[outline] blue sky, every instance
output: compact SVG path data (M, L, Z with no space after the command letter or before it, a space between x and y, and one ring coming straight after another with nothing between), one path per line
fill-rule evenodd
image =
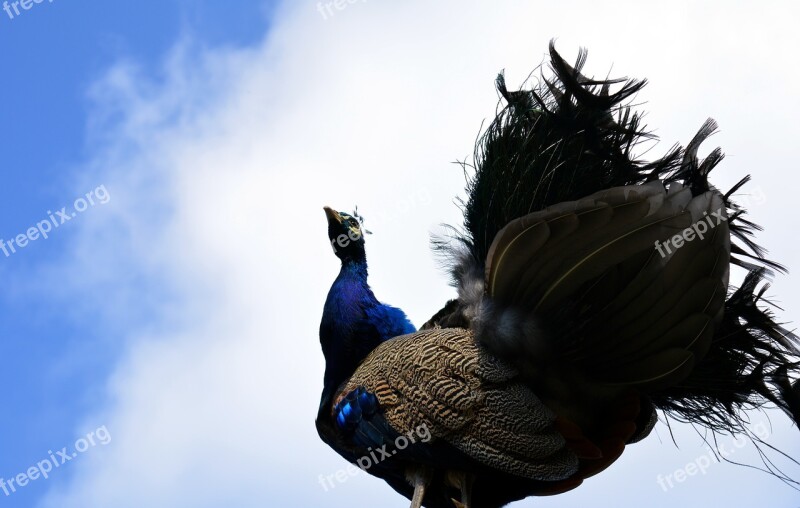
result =
M495 106L494 75L505 68L509 85L519 84L542 60L550 37L570 59L581 45L589 48L588 73L647 77L651 82L639 98L662 142L655 153L689 139L709 115L722 127L706 148L721 145L727 155L714 180L724 189L749 172L755 179L743 196L766 231L759 237L775 258L798 271L799 244L789 232L800 230L800 217L786 210L796 199L797 69L786 66L800 40L791 22L800 16L796 4L776 2L757 11L722 1L646 7L637 2L443 2L359 0L325 12L315 0L294 2L178 0L102 2L47 0L12 18L0 10L3 115L0 119L0 239L10 241L64 207L71 220L0 260L0 384L4 410L0 420L0 478L10 479L65 447L72 450L91 435L96 443L52 473L0 498L0 506L45 508L114 507L408 506L381 482L361 474L325 491L317 480L346 466L318 440L313 424L324 369L316 331L325 295L339 267L327 243L323 204L347 210L357 203L373 233L368 239L372 284L379 297L404 308L415 323L423 323L452 293L427 244L440 223L460 223L454 199L463 189L463 177L452 161L468 157L482 121L491 117ZM708 454L694 430L677 427L678 449L663 424L646 442L632 446L612 468L567 495L526 501L518 506L651 506L700 505L796 507L799 494L765 474L723 463L664 492L655 481ZM753 424L769 426L767 442L800 457L800 436L781 413L753 414ZM792 322L800 305L800 284L795 272L777 279L769 293L784 309L779 318ZM737 449L735 460L758 463L753 449ZM76 211L88 193L96 203Z
M0 189L0 237L8 240L48 216L46 212L70 203L84 192L76 192L76 182L80 180L80 164L93 154L88 118L92 103L89 93L92 83L118 61L133 61L155 80L161 79L158 68L163 56L180 37L196 38L198 45L239 46L259 42L269 25L272 8L269 2L242 0L233 7L221 2L180 0L124 2L57 1L40 3L12 18L0 11L0 45L3 49L4 70L0 88L5 99L0 131L4 183ZM46 241L33 242L18 253L1 259L0 276L5 281L0 308L1 362L0 385L9 387L6 400L8 409L0 419L0 475L8 476L47 456L45 452L60 443L73 443L75 430L85 413L102 403L102 387L120 353L122 330L99 318L91 300L98 297L89 287L87 293L59 294L58 289L31 282L41 281L62 264L76 231L66 226ZM2 506L32 506L51 485L36 481L7 499L0 498ZM84 191L90 191L103 182L92 182ZM69 470L52 482L66 481Z

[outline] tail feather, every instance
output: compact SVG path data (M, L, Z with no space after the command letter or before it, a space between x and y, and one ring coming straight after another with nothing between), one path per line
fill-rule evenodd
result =
M676 145L653 163L640 160L633 154L643 141L656 138L642 126L641 116L624 103L645 86L645 80L596 80L581 74L587 53L581 51L574 65L569 65L550 44L551 77L544 77L531 90L509 91L502 73L497 79L497 89L505 103L480 139L475 150L475 175L468 180L463 233L456 233L456 249L441 240L434 245L449 255L454 281L459 290L459 299L435 316L426 326L445 326L449 323L469 324L481 319L481 313L496 308L485 303L484 281L488 252L499 231L516 219L566 201L575 201L608 188L639 185L659 180L668 185L674 182L689 188L693 197L715 190L707 179L724 154L717 148L702 160L698 157L699 146L716 131L716 122L708 120L684 149ZM772 403L785 410L800 426L800 388L796 379L800 371L798 338L775 322L770 303L764 297L766 276L786 270L782 265L766 258L766 251L752 238L761 228L746 218L746 210L733 201L733 194L749 181L748 175L722 196L731 238L730 262L748 271L742 286L728 291L721 322L717 324L709 349L685 380L649 394L655 406L678 420L700 424L716 431L741 432L745 422L741 410ZM549 330L549 335L567 341L582 329L577 320L564 320L562 327ZM532 310L514 309L515 319L525 325L540 323ZM495 321L509 329L510 319ZM622 85L612 94L611 86Z
M511 220L560 202L576 200L602 189L641 182L650 174L658 174L677 169L680 161L677 149L651 164L634 159L632 152L640 142L653 137L641 127L641 117L621 104L645 85L645 81L627 80L595 80L587 78L580 73L586 57L585 51L581 51L574 66L569 66L550 43L551 67L555 75L552 80L544 78L532 91L508 91L503 74L497 77L497 89L508 105L499 110L495 119L480 139L474 155L477 171L467 184L468 199L465 205L465 228L476 259L483 261L496 234ZM612 94L608 93L610 85L623 82L621 89Z
M800 392L798 383L791 384L790 374L799 370L797 336L777 324L770 310L758 306L768 285L763 283L765 268L750 271L740 287L730 295L726 302L724 320L713 341L712 347L703 362L699 363L689 378L679 385L651 395L655 404L677 420L700 424L713 430L725 432L740 432L748 424L742 415L741 410L761 408L765 403L772 403L786 411L800 427Z
M800 380L795 381L792 383L785 369L779 373L777 380L781 396L786 403L788 411L798 426L800 426Z

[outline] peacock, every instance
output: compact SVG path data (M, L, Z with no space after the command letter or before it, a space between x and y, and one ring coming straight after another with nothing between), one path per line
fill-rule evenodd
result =
M402 310L378 301L369 286L363 220L357 212L350 214L325 207L329 239L342 267L328 294L319 330L326 366L316 426L321 439L345 459L380 478L411 501L412 508L495 508L529 496L558 494L573 489L614 462L627 446L648 437L660 413L677 421L757 439L747 428L745 411L775 404L800 425L799 339L776 321L764 296L768 278L786 268L768 258L752 237L759 228L731 197L749 181L748 176L724 193L709 183L709 173L724 157L719 148L699 159L698 148L717 128L709 119L685 147L676 146L655 161L643 161L635 155L642 142L655 139L629 104L646 80L588 78L582 73L587 53L582 48L572 66L549 44L549 67L529 90L508 91L502 72L495 80L502 104L477 143L463 207L464 225L433 241L434 249L446 262L458 294L417 331ZM728 283L732 265L746 273L738 288Z

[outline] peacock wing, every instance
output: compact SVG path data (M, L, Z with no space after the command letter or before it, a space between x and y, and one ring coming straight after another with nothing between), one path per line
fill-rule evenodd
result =
M486 266L486 293L491 303L478 329L479 340L499 356L524 366L529 358L542 355L543 351L578 368L582 374L596 382L650 389L678 384L709 349L715 326L722 314L728 284L730 241L723 197L714 190L693 197L689 188L673 183L668 189L658 180L646 184L612 188L576 201L562 203L514 220L498 233L489 251ZM526 319L544 323L545 330L558 331L550 336L526 333Z
M477 343L469 330L449 328L425 331L398 337L382 344L371 353L345 385L334 403L334 419L348 399L359 399L354 394L365 393L375 398L375 411L359 411L358 418L348 422L357 441L365 448L382 446L402 436L428 434L430 442L425 446L412 446L397 455L416 463L478 472L487 467L525 478L553 481L568 478L578 470L578 456L567 448L567 442L555 427L555 415L519 380L515 370L490 354Z

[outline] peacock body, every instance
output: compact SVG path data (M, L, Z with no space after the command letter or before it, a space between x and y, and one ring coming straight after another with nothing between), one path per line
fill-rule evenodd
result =
M640 117L622 104L645 84L639 81L596 80L583 76L584 51L572 67L550 45L552 76L529 91L508 92L501 74L496 85L506 103L476 146L476 173L468 183L464 230L434 244L448 261L458 294L417 331L399 309L378 302L368 285L363 231L358 217L326 208L330 240L343 265L325 303L319 335L327 364L317 423L320 437L343 457L385 480L415 506L493 508L532 495L557 494L571 489L617 460L627 446L648 436L660 410L675 419L723 432L748 433L742 411L771 403L783 409L800 426L800 385L791 382L798 372L797 338L777 324L762 300L765 274L784 269L767 258L751 236L758 228L730 198L748 179L724 194L710 184L707 176L723 157L718 148L702 161L696 156L699 146L716 128L710 119L685 148L676 147L656 162L643 162L632 155L638 143L651 136L640 127ZM742 286L733 289L728 282L733 264L748 271Z

